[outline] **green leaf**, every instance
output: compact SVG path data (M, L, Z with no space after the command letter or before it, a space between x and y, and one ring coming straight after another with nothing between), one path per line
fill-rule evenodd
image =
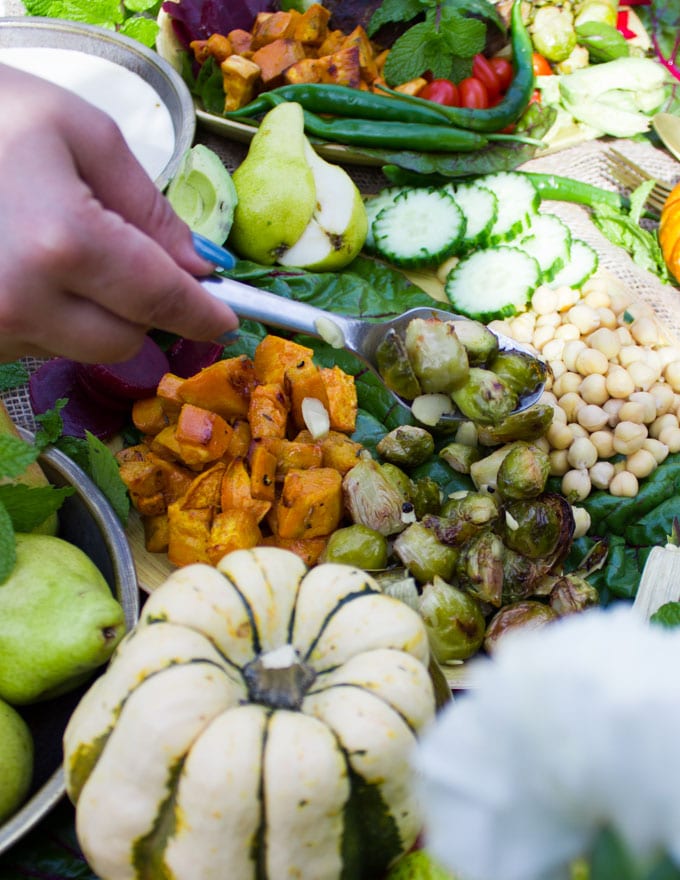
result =
M146 46L150 48L154 46L159 31L159 27L156 21L146 18L137 16L126 19L120 28L119 32L136 40Z
M210 57L206 62L201 65L199 72L191 89L200 99L206 112L221 117L224 113L225 98L222 73L214 58Z
M14 567L16 562L16 543L14 533L14 528L9 513L0 501L0 585L7 579Z
M590 880L632 880L639 880L639 875L628 850L624 843L612 829L605 828L597 835L590 860Z
M35 436L35 444L39 449L43 449L48 445L56 443L62 435L63 427L63 421L60 414L62 410L68 401L66 398L60 398L55 404L54 408L48 410L44 413L36 415L35 420L38 426Z
M27 443L23 439L9 435L0 434L0 478L15 478L22 474L31 463L37 459L39 452L35 447Z
M11 363L0 364L0 392L19 387L28 381L29 375L24 365L20 361L10 362Z
M161 4L158 0L124 0L124 8L134 13L147 12L155 17Z
M124 16L119 0L26 0L25 5L28 15L65 19L112 28L123 21Z
M680 602L675 601L666 603L659 607L650 617L650 622L656 624L669 628L675 628L680 627Z
M386 24L409 21L416 17L423 12L424 4L417 0L384 0L380 7L378 7L372 15L368 25L367 32L369 36L374 36L379 29Z
M57 488L52 486L30 487L24 484L6 484L0 486L0 502L10 516L15 532L29 532L42 523L53 513L59 509L66 497L72 495L76 490L72 487Z
M640 218L648 191L653 185L653 181L644 184L630 196L631 210L630 214L603 204L593 205L592 217L593 223L611 242L627 251L638 266L656 275L666 283L669 279L668 270L656 234L640 225Z
M129 514L130 504L127 489L120 476L119 468L115 458L110 449L88 430L86 437L88 448L89 473L95 483L107 498L111 504L122 524L126 525Z

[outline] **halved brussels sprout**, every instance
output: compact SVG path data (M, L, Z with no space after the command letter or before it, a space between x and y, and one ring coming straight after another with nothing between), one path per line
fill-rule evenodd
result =
M498 491L502 498L515 500L534 498L542 493L545 489L550 470L550 459L544 451L527 442L517 440L503 459L498 470L496 483Z
M486 529L467 542L461 550L456 567L456 573L460 580L462 586L480 600L496 608L500 607L502 599L504 546L500 537L490 529Z
M452 576L458 556L458 550L439 541L433 531L427 528L423 523L415 522L408 526L395 540L393 546L393 551L403 565L407 568L420 584L428 583L438 576L448 581Z
M559 494L546 492L534 499L511 501L503 505L504 516L500 519L501 534L506 547L532 559L541 559L544 566L551 567L566 557L570 548L574 531L574 520L571 504Z
M439 663L444 664L467 659L477 652L483 643L486 626L485 619L479 604L474 597L439 577L435 577L432 582L425 585L421 594L418 609L425 622L431 650Z
M376 349L376 364L380 375L388 388L401 397L409 401L414 399L422 394L422 389L411 364L403 339L393 329L388 331Z
M495 446L518 440L533 441L544 435L552 423L554 414L554 408L548 404L538 403L523 411L511 414L496 425L478 425L478 443L483 446Z
M535 390L539 384L545 380L546 368L539 359L525 352L513 349L500 351L487 363L488 368L499 377L512 392L519 398Z
M367 526L385 536L396 534L404 529L403 513L404 497L394 484L385 474L379 464L372 459L368 458L360 461L343 477L343 492L348 513L353 521Z
M488 654L492 654L502 639L512 632L520 630L534 630L558 619L558 615L551 607L536 600L529 599L505 605L496 612L488 624L483 645Z
M465 347L470 365L478 366L486 364L498 351L499 346L497 336L493 333L482 322L460 318L452 320L448 323L452 324L458 338Z
M356 523L331 533L320 561L346 564L369 571L385 569L388 559L388 543L386 537L375 530L360 523Z
M498 423L507 417L518 406L518 396L503 379L491 370L478 367L470 367L468 377L464 385L455 390L451 394L453 401L466 418L478 423Z
M388 462L407 467L415 467L427 461L434 454L435 444L432 435L424 428L411 425L403 425L392 430L379 441L376 447L378 454Z
M424 476L412 481L412 500L414 507L415 515L418 520L422 520L425 515L432 514L437 515L441 508L442 494L438 484L432 477Z
M451 468L459 473L469 474L471 465L480 459L482 454L477 447L454 441L443 448L439 451L439 455Z
M465 348L458 338L452 323L436 319L414 318L407 326L405 336L405 346L410 362L424 392L429 393L449 393L460 386L466 381L468 373L468 360Z

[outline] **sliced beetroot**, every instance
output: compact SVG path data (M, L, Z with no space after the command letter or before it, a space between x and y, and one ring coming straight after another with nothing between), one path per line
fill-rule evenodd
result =
M171 372L183 378L192 376L221 359L225 347L219 343L195 341L181 337L168 349L167 354Z
M107 393L103 393L97 385L92 383L89 368L90 365L78 362L76 365L76 373L78 382L85 394L92 404L105 409L119 410L129 415L133 401Z
M128 412L121 409L103 406L90 395L78 381L78 363L66 358L53 358L42 365L29 379L29 395L34 414L42 414L54 408L58 400L65 398L69 401L60 412L63 423L63 434L76 437L85 437L85 432L89 431L100 439L107 439L122 429L128 418Z
M126 361L110 364L83 364L79 372L84 382L89 388L98 390L100 394L128 400L142 399L153 395L162 376L170 370L167 356L154 340L146 335L142 348L134 357Z

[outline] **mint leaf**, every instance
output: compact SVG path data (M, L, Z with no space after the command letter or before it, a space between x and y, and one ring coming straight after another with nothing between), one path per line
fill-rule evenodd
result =
M9 514L3 505L0 502L0 585L8 578L14 567L16 562L16 545L13 525Z
M426 3L419 0L384 0L380 7L376 9L371 18L368 25L367 32L369 36L373 36L385 24L409 21L423 12Z
M669 628L675 628L680 626L680 602L667 602L650 616L650 623L657 624Z
M137 41L150 48L154 46L159 31L159 27L156 21L140 16L136 16L125 20L119 30L120 33L137 40Z
M449 4L457 10L461 15L474 16L493 23L504 36L507 32L507 26L497 7L488 0L452 0L448 0Z
M86 432L86 439L88 446L88 471L94 482L108 499L121 522L125 525L129 514L130 504L127 489L120 476L119 468L115 458L108 447L90 432Z
M25 4L28 15L60 18L112 28L123 21L123 14L120 3L116 0L26 0Z
M67 398L60 398L55 404L54 408L46 411L45 413L36 415L35 420L39 427L36 433L35 440L36 446L41 450L50 444L54 444L61 437L63 429L63 421L60 415L61 411L68 401Z
M0 365L0 392L21 386L28 381L29 375L24 365L18 361L7 363Z
M124 0L124 7L131 12L147 12L155 18L157 14L161 4L160 0Z
M53 486L31 487L21 483L0 485L0 503L9 515L15 532L29 532L42 523L53 513L59 509L66 497L72 495L75 491L74 487L57 488Z
M8 435L0 434L0 478L12 479L22 474L31 463L36 460L39 450L27 443L23 439Z

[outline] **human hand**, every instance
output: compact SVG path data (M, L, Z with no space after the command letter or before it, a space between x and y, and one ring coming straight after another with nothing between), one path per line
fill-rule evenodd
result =
M180 220L128 148L117 126L108 116L71 93L38 78L0 64L0 236L0 362L27 355L61 355L85 362L110 362L128 359L138 350L148 329L157 328L198 340L214 339L238 325L233 311L206 292L194 276L209 274L212 265L196 255L188 226Z

